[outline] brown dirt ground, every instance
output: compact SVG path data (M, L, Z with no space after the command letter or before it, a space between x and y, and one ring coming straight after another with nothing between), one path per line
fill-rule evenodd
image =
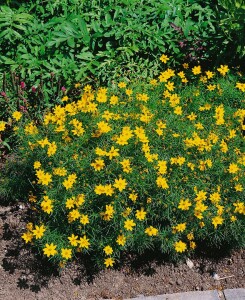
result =
M199 255L192 258L194 268L189 268L185 262L174 264L168 261L158 253L149 253L139 256L132 255L127 257L120 269L99 271L95 270L88 259L72 263L60 272L42 259L29 248L24 245L20 237L25 227L27 210L22 202L11 206L0 206L0 290L0 299L17 300L28 299L91 299L119 299L135 297L141 295L145 296L196 290L202 290L236 288L245 288L245 249L228 253L214 253L208 256ZM217 281L213 277L214 271L221 277L233 275L231 277Z

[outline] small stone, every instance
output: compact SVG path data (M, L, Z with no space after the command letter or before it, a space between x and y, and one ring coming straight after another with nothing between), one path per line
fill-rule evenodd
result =
M187 266L191 269L194 267L194 263L188 258L186 261Z
M178 285L182 285L182 281L179 279L178 278L176 282Z
M212 276L214 280L219 280L220 278L220 277L217 273L213 273L213 276Z

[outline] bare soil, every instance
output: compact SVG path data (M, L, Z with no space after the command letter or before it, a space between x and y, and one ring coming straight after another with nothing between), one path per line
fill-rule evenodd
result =
M0 262L0 299L15 300L30 299L92 299L122 299L135 297L141 295L145 296L188 291L236 288L245 288L245 248L228 253L225 248L208 253L206 250L191 258L194 267L190 268L185 262L175 264L170 262L162 254L149 252L142 255L126 255L119 269L96 270L88 257L70 264L60 272L48 262L24 244L20 237L24 230L28 211L23 202L9 206L0 206ZM217 280L213 278L214 272L221 277L232 276L225 279Z

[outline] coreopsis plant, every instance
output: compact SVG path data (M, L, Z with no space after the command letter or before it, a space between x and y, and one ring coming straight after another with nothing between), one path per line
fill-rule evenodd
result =
M20 155L33 166L33 172L35 189L30 196L30 204L36 212L37 217L28 224L27 229L22 236L26 243L36 245L46 257L62 264L76 256L85 253L96 253L97 260L106 267L112 267L119 260L121 251L137 250L141 251L152 246L157 246L165 253L170 253L174 256L190 254L203 240L217 245L225 241L236 244L244 244L245 186L245 150L242 132L245 114L244 103L244 83L235 81L229 76L229 69L226 65L212 71L203 71L199 65L189 69L185 63L183 69L177 71L168 67L156 78L144 83L136 82L130 84L123 81L107 88L102 87L97 90L88 85L84 86L79 100L61 99L61 103L45 114L39 126L32 120L22 118L15 112L16 133L20 138ZM163 63L167 63L167 56L162 56Z

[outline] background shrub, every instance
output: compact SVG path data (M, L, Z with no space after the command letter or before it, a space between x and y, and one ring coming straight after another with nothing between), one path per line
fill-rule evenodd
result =
M114 1L110 0L82 2L74 0L56 1L10 1L8 6L1 6L0 22L1 34L1 71L7 71L8 67L19 74L22 80L31 79L34 85L39 78L49 78L51 72L65 79L67 83L85 79L89 80L98 79L100 83L117 78L119 74L128 77L147 77L156 74L159 70L159 63L157 58L162 53L167 53L171 55L172 64L177 65L184 61L211 60L218 51L219 46L215 42L217 31L216 14L211 4L207 2L204 6L202 1L184 1L180 0L168 1Z

